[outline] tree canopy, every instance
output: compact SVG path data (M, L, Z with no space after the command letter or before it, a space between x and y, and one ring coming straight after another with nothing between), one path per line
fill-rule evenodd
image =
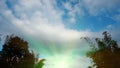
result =
M0 53L0 67L9 68L43 68L41 67L34 66L36 65L35 62L42 62L37 60L39 59L34 57L36 56L35 55L33 51L29 52L31 51L29 51L28 42L24 40L17 36L11 35L9 36L7 36L1 52Z
M92 48L87 54L87 56L91 58L93 62L93 65L88 67L89 68L95 67L98 68L120 68L120 47L119 49L118 45L116 41L112 39L111 35L106 31L104 32L103 33L103 38L101 39L102 38L97 38L95 39L95 43L97 43L97 46L94 45L96 44L90 44Z

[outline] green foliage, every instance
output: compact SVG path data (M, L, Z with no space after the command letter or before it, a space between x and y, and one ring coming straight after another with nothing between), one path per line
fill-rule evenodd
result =
M93 68L90 66L88 66L88 68Z
M43 61L44 63L45 59L42 59L41 62L40 60L36 66L36 68L42 68L44 64Z
M28 47L28 43L29 42L25 41L19 37L18 36L10 35L11 36L7 36L5 41L5 45L4 43L3 48L0 54L0 67L9 68L42 68L42 66L40 67L35 67L35 63L38 62L42 62L37 60L39 59L34 57L36 56L35 55L33 51L30 52L28 48L30 47Z

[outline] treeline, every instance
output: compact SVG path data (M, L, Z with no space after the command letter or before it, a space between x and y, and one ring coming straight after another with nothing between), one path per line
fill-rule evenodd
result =
M12 35L8 35L7 37L6 35L5 44L4 42L3 47L1 51L0 52L0 67L9 68L42 68L44 64L45 59L43 59L39 61L39 57L35 57L35 55L33 51L29 51L29 49L28 42L24 40L17 36ZM110 34L106 31L102 33L103 37L104 38L97 38L93 39L96 41L93 41L89 38L84 38L90 45L91 50L89 52L88 50L87 57L88 57L92 59L92 65L87 68L120 68L120 49L117 43L117 41L113 40ZM0 37L0 41L2 40Z
M7 37L6 35L5 44L4 42L3 47L1 51L0 52L0 67L9 68L42 68L44 64L43 61L44 63L45 59L43 59L39 61L39 57L35 57L35 55L33 51L29 51L28 42L24 40L17 36L13 35L8 35ZM1 37L0 40L2 40Z

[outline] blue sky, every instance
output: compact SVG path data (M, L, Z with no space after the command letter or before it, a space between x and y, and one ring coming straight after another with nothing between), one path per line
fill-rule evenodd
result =
M84 30L88 29L92 31L98 31L106 29L109 25L111 25L115 26L117 22L120 22L118 21L117 21L115 17L118 17L119 18L120 11L120 7L119 0L113 0L107 1L109 0L102 1L92 0L94 1L90 0L56 0L54 1L56 2L51 5L53 9L58 11L58 14L60 11L61 15L62 16L60 16L62 20L62 22L65 26L66 27L71 29ZM19 1L11 0L6 0L5 5L6 7L4 8L1 3L1 9L5 9L5 8L9 10L11 10L11 12L15 17L19 19L20 17L20 16L15 8L16 5L20 5L23 7L25 5L20 4ZM31 8L28 10L24 10L23 8L23 12L22 10L21 12L22 8L20 9L21 13L25 13L29 16L30 16L40 8L35 7L37 8ZM1 11L1 14L0 14L3 19L4 16ZM97 25L99 25L98 27L94 27ZM43 11L44 12L45 8ZM26 7L27 9L27 6Z
M100 37L102 36L101 33L106 30L112 34L112 37L120 43L120 37L119 39L120 31L119 33L120 26L119 28L120 22L120 0L0 0L0 34L6 35L9 34L14 34L19 36L23 38L29 42L30 48L31 49L35 51L36 53L40 53L40 57L48 59L44 68L59 68L61 63L66 62L62 68L74 68L72 67L81 68L79 67L86 68L89 64L90 66L90 61L86 56L85 58L85 54L89 49L89 45L87 44L82 40L80 40L80 37L86 37L86 36L91 38ZM62 56L61 60L58 59ZM57 60L53 62L54 58L55 59ZM0 47L2 47L1 43ZM72 63L67 63L70 62Z

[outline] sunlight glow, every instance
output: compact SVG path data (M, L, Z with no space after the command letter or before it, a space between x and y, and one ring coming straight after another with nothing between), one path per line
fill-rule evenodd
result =
M57 59L57 60L54 66L56 68L69 68L69 60L66 58L60 58L62 59Z
M52 68L74 68L72 67L76 68L80 67L81 68L88 68L86 67L90 66L91 61L90 63L89 61L90 59L84 56L75 55L77 56L73 55L67 53L65 54L56 54L45 58L47 59L44 63L46 64L42 67L45 68L49 68L47 67Z
M63 55L64 56L58 55L55 56L48 59L48 63L46 60L45 64L46 64L44 68L48 67L49 65L50 67L51 68L70 68L70 57ZM50 62L52 63L49 63Z

